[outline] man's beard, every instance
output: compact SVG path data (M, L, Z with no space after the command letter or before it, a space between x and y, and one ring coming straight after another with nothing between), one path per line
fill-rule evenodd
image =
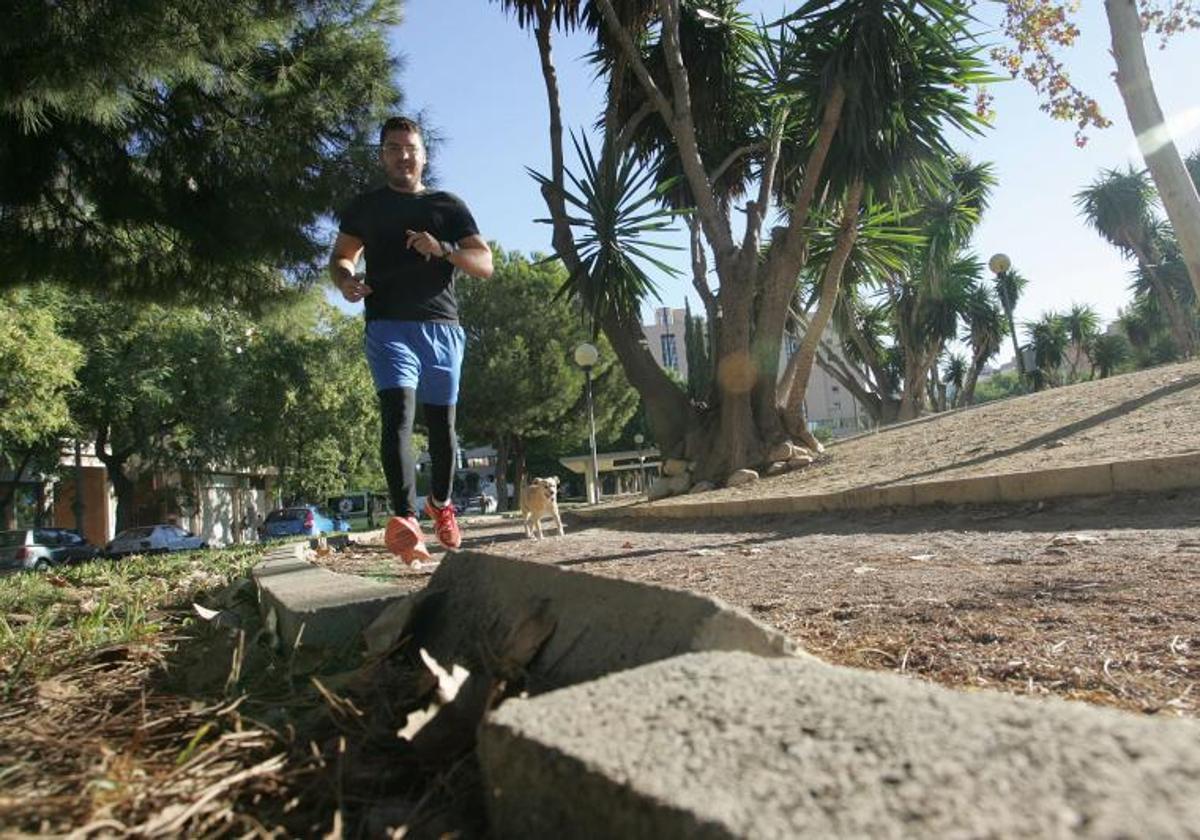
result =
M414 190L420 185L420 174L418 170L411 170L399 169L388 173L388 184L395 189Z

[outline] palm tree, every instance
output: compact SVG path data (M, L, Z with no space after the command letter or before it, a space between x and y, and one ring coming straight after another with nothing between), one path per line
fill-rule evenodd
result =
M1059 379L1058 372L1064 362L1069 339L1067 329L1063 318L1059 313L1047 312L1036 322L1027 322L1023 325L1033 350L1036 368L1035 389L1040 390L1047 385L1056 385Z
M915 417L922 409L926 377L937 379L936 362L948 342L956 339L959 319L967 312L968 295L981 276L982 265L964 249L980 219L995 179L991 164L977 164L958 154L945 157L938 161L937 178L916 195L918 209L912 220L922 234L923 242L911 251L904 276L893 281L888 286L896 322L896 339L903 351L906 364L899 416L902 420Z
M947 385L954 387L954 398L951 404L956 407L962 404L961 399L964 392L964 382L968 372L968 363L964 355L955 353L951 355L947 361L943 374L942 381Z
M971 291L968 299L966 317L968 340L972 349L972 358L963 389L961 405L973 404L976 384L983 367L999 352L1001 343L1008 327L995 293L986 286L976 285Z
M1096 311L1092 306L1084 304L1073 304L1071 308L1062 318L1072 346L1069 355L1070 370L1069 375L1070 380L1074 381L1077 375L1078 362L1081 356L1087 354L1091 341L1099 333L1099 317Z
M808 3L769 30L749 24L734 0L591 0L580 20L597 34L598 71L607 88L600 156L631 154L656 170L656 202L691 209L693 281L715 326L716 388L711 408L704 412L646 365L654 362L642 346L636 314L601 305L598 322L647 408L647 416L659 447L698 462L695 477L722 480L734 469L759 463L769 446L788 437L804 440L803 385L815 356L803 346L793 376L778 378L779 353L795 289L808 259L815 219L832 217L839 224L838 251L854 241L865 209L890 197L907 177L949 152L947 128L978 130L980 122L963 91L983 75L978 45L969 38L967 0L853 0ZM551 115L551 167L541 184L554 232L555 253L576 280L572 288L605 294L622 264L612 235L597 243L613 252L584 264L579 240L616 215L586 198L568 208L558 92L547 42L554 23L550 0L510 2L510 10L528 9L525 24L535 23ZM821 278L819 303L803 341L817 345L841 288L841 268L834 258ZM773 230L765 225L778 208L786 212L786 224ZM592 180L585 176L574 183L581 194Z
M1173 338L1184 357L1193 355L1195 342L1190 320L1181 303L1161 274L1162 252L1159 240L1162 226L1154 215L1155 191L1144 172L1129 167L1127 171L1104 170L1099 178L1076 195L1076 203L1088 224L1103 238L1127 256L1133 257L1152 288L1171 326Z
M1025 369L1024 360L1018 340L1014 318L1015 307L1029 281L1015 269L1011 268L997 274L995 282L997 296L1006 316L1008 325L1008 331L1011 337L1019 377L1023 381L1027 373Z
M1098 372L1101 379L1106 378L1116 369L1127 362L1132 357L1132 349L1127 338L1119 333L1105 333L1095 337L1092 341L1089 353L1093 369L1093 373Z

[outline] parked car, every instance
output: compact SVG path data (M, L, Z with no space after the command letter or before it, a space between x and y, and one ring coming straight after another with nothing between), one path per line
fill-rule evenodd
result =
M89 544L76 531L60 528L31 528L0 532L0 572L23 570L46 571L54 566L90 560L99 554L99 549Z
M123 530L105 547L105 554L110 557L117 558L133 554L163 553L208 548L207 543L191 532L172 524L159 524L157 525L136 527Z
M350 525L347 519L331 514L327 509L310 504L277 509L269 513L264 523L261 534L263 540L277 539L294 536L304 536L313 537L350 530Z

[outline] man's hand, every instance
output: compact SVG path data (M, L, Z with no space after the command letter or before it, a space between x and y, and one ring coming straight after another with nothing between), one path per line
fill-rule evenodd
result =
M355 303L361 301L364 297L372 292L372 288L364 282L364 275L360 274L353 274L338 281L338 287L347 302Z
M442 258L445 254L440 243L431 233L421 231L406 230L407 237L406 246L414 249L428 260L433 257Z

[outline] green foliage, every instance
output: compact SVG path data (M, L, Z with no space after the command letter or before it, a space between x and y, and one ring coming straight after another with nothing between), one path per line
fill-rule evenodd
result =
M569 219L579 230L576 242L581 265L562 286L561 291L579 300L597 326L611 312L619 316L636 316L647 295L658 297L654 283L641 263L647 263L671 277L679 274L675 268L650 255L646 248L680 250L677 246L647 240L645 236L669 231L674 214L653 206L670 187L647 188L655 174L632 154L616 155L610 147L597 160L586 137L575 139L575 148L583 169L582 176L567 172L576 192L565 192L565 200L582 214ZM529 170L543 188L554 188L551 179Z
M106 646L143 643L162 631L164 616L174 608L189 607L194 600L245 575L262 554L257 547L204 552L203 558L189 552L149 557L128 557L117 563L103 558L57 570L55 584L44 574L17 574L0 578L0 675L0 701L21 679L35 679L83 662ZM16 614L29 617L19 622L8 622L5 617Z
M983 123L964 92L969 87L991 80L977 47L966 29L965 6L954 2L901 2L893 0L811 0L786 17L797 43L804 46L794 58L791 81L805 115L799 122L810 139L815 132L832 88L839 83L848 93L837 137L829 152L828 175L832 188L839 193L860 176L878 195L889 195L905 188L907 179L923 180L936 174L937 161L951 155L947 128L954 127L968 133L979 133Z
M1089 348L1089 353L1094 371L1101 379L1106 378L1121 369L1129 363L1133 356L1133 349L1128 339L1120 333L1105 333L1094 337Z
M1059 384L1061 378L1059 370L1064 363L1070 338L1066 321L1061 314L1054 312L1046 312L1036 321L1028 322L1023 325L1034 354L1035 370L1030 372L1034 379L1036 391L1046 386Z
M952 354L946 362L943 373L942 381L948 385L953 385L956 392L961 392L968 369L968 360L961 354Z
M1139 368L1150 367L1181 359L1181 353L1169 330L1166 318L1154 296L1135 296L1130 305L1119 312L1118 325L1132 347L1134 367Z
M1125 172L1113 169L1103 171L1098 179L1076 195L1076 204L1085 220L1104 239L1130 257L1146 256L1154 223L1155 190L1144 170L1135 170L1131 165Z
M583 372L573 363L574 346L591 338L576 308L556 294L567 278L561 264L543 261L532 262L520 255L493 246L494 272L490 281L466 281L459 286L461 320L469 336L463 370L458 416L459 426L465 439L498 443L507 437L523 440L550 438L561 451L574 448L587 437L587 411ZM592 375L598 440L615 439L635 408L637 398L625 379L606 340L594 341L601 354Z
M0 454L12 469L17 454L67 431L71 425L66 396L75 381L75 373L82 355L79 345L62 334L58 328L54 307L44 305L44 295L35 290L0 292Z
M975 400L976 404L1023 394L1024 390L1017 373L1012 371L996 374L979 383L975 392Z
M328 246L316 223L361 186L379 117L399 101L392 80L395 63L387 51L386 26L396 21L396 3L379 0L347 0L334 4L302 0L162 0L152 3L16 0L6 5L0 48L0 253L7 269L1 284L12 285L43 278L151 299L260 303L277 298L282 286L310 279Z
M363 319L345 314L326 302L317 290L291 308L272 313L257 325L254 340L247 345L238 405L234 413L241 427L233 442L245 462L276 466L285 500L319 501L348 489L378 488L382 475L378 452L379 414L376 393L363 354ZM414 439L414 449L422 442Z
M84 440L94 440L123 501L122 480L140 470L202 472L239 467L275 467L284 497L318 501L350 487L373 487L379 482L377 401L362 353L362 320L337 311L315 290L287 308L256 319L228 307L197 308L130 305L87 295L61 296L55 308L63 335L70 335L86 349L68 400L72 423ZM189 502L190 487L184 485L182 502Z

